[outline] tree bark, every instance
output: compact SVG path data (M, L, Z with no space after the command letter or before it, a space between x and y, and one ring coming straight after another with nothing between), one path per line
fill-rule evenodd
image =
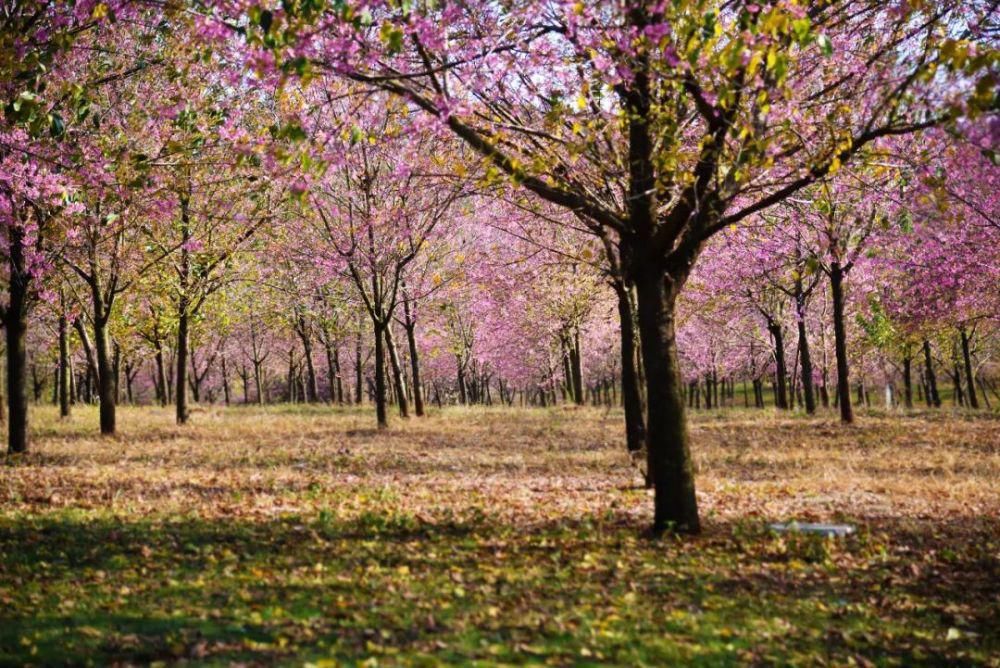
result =
M175 366L176 370L175 384L175 416L177 424L186 424L189 418L187 386L187 362L189 341L189 317L187 313L186 299L182 299L182 305L178 315L178 321L177 344Z
M155 342L155 358L158 399L162 407L166 407L169 403L168 390L168 384L166 374L166 367L164 359L162 342L158 338Z
M397 399L400 415L403 419L409 417L408 401L407 396L408 395L406 382L404 378L398 352L391 332L392 326L389 322L384 329L385 341L391 368L393 383L396 389Z
M637 371L637 356L633 314L629 290L624 284L616 284L615 289L617 297L620 326L621 377L623 405L626 427L626 443L628 451L633 452L641 451L645 447L646 429L643 413L644 409Z
M410 297L403 283L403 293L404 327L406 332L410 358L413 392L414 412L417 417L424 417L424 399L421 380L418 351L415 336L415 319L410 307Z
M312 343L306 323L304 318L300 316L298 322L297 332L302 343L306 365L307 378L306 393L306 400L310 403L316 403L319 399L318 386L315 368L312 353Z
M676 293L665 284L663 272L659 268L651 267L636 277L639 328L642 355L647 381L647 427L648 469L655 491L653 532L659 533L667 530L696 533L700 530L693 469L677 355L674 313Z
M970 350L970 338L965 327L960 327L961 344L967 388L966 393L970 407L974 409L979 409L979 403L975 387L975 381Z
M407 336L410 359L412 378L414 408L414 412L417 417L421 417L425 415L419 363L419 355L415 338L415 323L409 322L405 327ZM408 309L404 302L404 309Z
M787 384L787 369L786 365L783 335L782 329L780 324L773 320L769 320L768 325L768 329L772 336L774 343L774 354L776 365L776 392L775 396L776 404L779 409L788 409Z
M800 278L796 287L796 304L802 383L806 413L811 415L816 413L816 402L813 378L813 368L805 320L805 297Z
M59 337L58 393L60 412L62 418L68 418L71 412L70 389L69 348L68 323L64 310L60 312L58 325Z
M23 453L28 451L27 345L29 275L25 269L23 230L14 224L10 232L10 275L8 287L8 304L4 312L3 322L6 334L8 427L8 453Z
M355 405L361 405L363 398L363 380L362 357L362 344L361 331L359 327L356 339L355 356Z
M912 376L912 361L909 350L904 357L903 362L904 401L904 404L907 409L913 409Z
M583 405L585 401L583 388L582 373L582 365L580 345L579 327L574 325L572 338L569 341L570 366L572 379L572 386L575 405Z
M385 326L375 321L373 326L375 341L375 397L377 424L379 429L388 428L386 404L386 391L385 362L383 344L383 339Z
M934 371L930 344L929 340L925 339L923 345L925 368L927 383L926 401L928 406L941 407L941 401L937 386L936 377Z
M116 404L117 390L113 365L111 357L110 344L108 333L107 321L103 315L95 315L104 310L103 305L95 301L94 339L97 361L97 372L100 424L100 430L102 434L107 435L114 434L116 429Z
M846 344L846 331L844 311L843 281L844 275L843 270L838 262L833 262L829 273L830 277L833 309L836 361L837 359L837 388L841 421L848 424L853 422L853 412L851 403L848 362Z

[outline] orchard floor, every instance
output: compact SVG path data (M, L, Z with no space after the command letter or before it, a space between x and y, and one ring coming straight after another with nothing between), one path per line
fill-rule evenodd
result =
M652 500L625 455L619 414L591 408L536 410L453 409L376 433L370 410L292 407L208 409L180 429L165 409L121 409L119 437L96 438L97 412L82 407L65 423L48 407L34 408L34 451L27 456L0 458L0 664L316 664L423 665L479 663L623 664L1000 664L1000 416L966 414L861 415L857 426L843 428L831 414L814 419L740 410L694 414L692 424L704 534L696 538L647 539ZM770 534L766 522L792 519L845 521L860 529L849 539L831 541Z

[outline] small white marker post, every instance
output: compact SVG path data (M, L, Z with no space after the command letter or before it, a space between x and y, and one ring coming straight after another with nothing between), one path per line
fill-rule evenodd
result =
M848 525L828 524L822 523L801 523L793 521L789 523L773 523L769 524L769 528L774 531L781 533L793 532L814 534L823 536L844 537L853 534L855 530L854 526Z

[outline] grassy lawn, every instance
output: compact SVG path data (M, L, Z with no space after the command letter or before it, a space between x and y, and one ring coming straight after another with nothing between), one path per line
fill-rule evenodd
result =
M830 413L814 420L738 409L692 417L705 534L697 538L650 540L642 532L651 519L651 500L625 454L619 414L596 409L519 410L453 409L422 420L396 421L387 433L375 433L371 412L298 407L211 409L196 414L190 427L177 428L166 409L122 409L118 438L98 438L96 410L82 408L62 424L49 406L34 409L34 453L4 460L0 469L0 665L145 663L371 665L463 663L637 664L1000 663L1000 418L951 412L902 416L862 415L857 426L842 428ZM767 521L841 520L858 525L858 534L843 541L772 535Z

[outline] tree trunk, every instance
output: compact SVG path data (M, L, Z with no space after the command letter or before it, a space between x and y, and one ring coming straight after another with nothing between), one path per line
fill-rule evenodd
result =
M338 393L338 386L340 386L340 374L338 361L335 359L334 346L327 332L324 337L325 352L328 370L329 400L331 404L342 403L343 396L341 389Z
M467 392L464 374L464 369L461 356L456 354L457 370L457 381L459 393L459 401L460 405L465 405L467 402Z
M4 325L6 331L7 357L7 395L9 419L8 428L8 453L27 453L28 441L27 351L26 351L28 298L28 275L23 269L23 247L20 241L11 240L11 276L8 287L9 303L5 312ZM10 234L15 235L18 228Z
M424 417L424 404L420 372L418 351L415 338L415 323L408 320L406 328L410 359L412 378L414 408L414 412L417 417ZM404 307L407 311L408 309L404 301Z
M7 386L9 419L8 430L8 453L22 453L28 450L28 432L27 353L26 349L27 327L26 308L16 307L20 314L11 307L11 312L5 323L7 350ZM11 289L11 306L15 306L14 289Z
M620 326L620 346L622 377L622 394L626 431L626 443L628 451L637 452L645 448L646 428L643 413L644 409L637 371L637 355L633 312L628 288L622 284L616 284L615 289L617 297Z
M169 403L168 390L168 383L166 375L166 367L164 359L162 343L158 338L155 343L155 362L156 366L158 399L162 407L166 407Z
M396 391L399 410L401 417L405 418L409 417L408 407L407 390L406 382L403 376L402 369L398 353L391 330L392 326L390 322L384 329L385 341L390 363L393 381Z
M224 402L226 406L229 406L231 402L231 396L227 365L225 356L223 356L221 360L221 372L224 397Z
M304 319L300 317L297 330L302 343L306 365L307 378L306 393L306 400L311 403L319 401L318 385L312 353L312 342Z
M928 406L941 407L941 400L938 391L936 379L934 371L930 344L929 340L925 339L923 345L925 368L927 383L927 392L925 392L926 400Z
M252 363L254 372L254 376L256 395L256 402L258 406L264 406L264 398L262 376L261 362L253 359Z
M970 350L970 338L965 327L960 328L961 344L966 379L968 403L972 409L980 409L975 387L975 381Z
M677 292L666 285L662 270L652 266L637 277L638 317L642 357L647 380L647 429L648 469L655 491L653 531L657 533L667 530L696 533L700 530L693 469L677 355L674 313Z
M79 316L74 320L73 325L79 336L81 341L81 345L84 351L87 368L82 390L83 395L83 399L89 403L91 398L90 388L92 380L96 379L97 375L97 365L93 346L82 319Z
M191 263L188 242L192 239L189 212L189 194L180 196L182 243L180 249L179 278L179 297L177 305L178 325L176 356L175 403L177 424L185 424L189 418L187 399L187 360L189 340L190 295L188 294Z
M356 338L355 357L355 405L361 405L363 398L363 380L362 357L362 343L360 327Z
M802 384L806 411L809 416L816 413L816 401L813 380L813 370L805 320L805 298L800 279L797 285L796 304Z
M772 336L774 343L774 354L776 365L776 391L775 396L776 406L781 409L788 409L788 404L786 378L787 378L787 372L782 328L780 324L772 320L768 321L768 329Z
M845 423L852 423L854 419L850 395L848 362L846 344L846 331L844 309L843 280L844 276L843 271L839 263L835 262L831 264L830 276L833 310L836 361L837 359L837 389L841 421Z
M582 365L580 345L580 338L578 326L574 326L572 339L570 339L569 344L570 363L574 401L576 405L584 405L584 395L582 377Z
M386 391L385 364L383 345L384 326L376 322L373 327L375 342L375 348L374 352L375 360L375 397L377 424L380 429L387 428Z
M908 351L903 360L903 372L904 394L904 404L907 409L913 409L912 376L912 360L909 352Z
M187 366L189 330L189 319L186 300L182 298L181 308L179 308L176 356L175 366L176 370L175 385L175 397L176 419L177 424L186 424L189 418L187 387Z
M71 412L70 393L69 341L68 330L68 322L64 310L60 314L58 323L59 339L58 391L60 411L60 416L64 418L69 417Z
M113 365L111 357L110 344L108 333L107 321L103 315L104 305L96 301L95 306L94 331L94 342L96 351L100 425L101 433L107 435L114 434L116 429L116 404L117 390Z

